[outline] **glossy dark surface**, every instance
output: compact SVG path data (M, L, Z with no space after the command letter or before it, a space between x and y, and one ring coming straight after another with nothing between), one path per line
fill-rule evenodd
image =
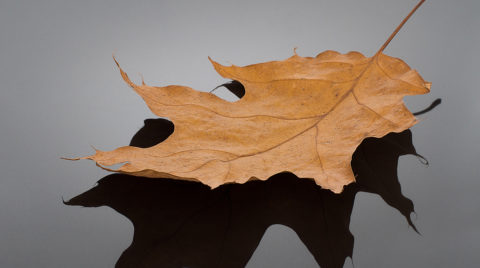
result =
M401 58L433 85L429 95L406 98L407 107L414 112L423 110L440 97L443 103L419 117L421 121L408 132L393 134L384 139L365 141L352 164L359 175L358 184L349 186L343 196L336 196L288 173L278 175L266 182L224 186L212 192L200 185L164 180L155 181L110 174L88 161L69 162L59 158L91 154L90 144L105 151L131 143L141 147L149 146L168 135L170 126L160 119L146 121L157 131L146 132L144 119L155 118L137 95L123 83L111 57L112 51L133 80L140 71L149 85L180 84L207 91L228 82L215 73L206 56L225 64L244 65L290 57L295 46L300 56L314 56L323 50L332 49L345 53L353 49L372 56L416 1L373 0L363 1L135 1L6 0L0 2L0 267L112 267L117 263L160 264L166 267L222 267L295 267L339 267L347 255L344 267L419 267L478 267L480 263L480 164L480 114L478 82L480 48L480 1L426 1L386 50L386 54ZM214 93L231 101L242 95L219 87ZM430 162L427 167L415 153L414 149ZM62 198L73 206L64 205Z

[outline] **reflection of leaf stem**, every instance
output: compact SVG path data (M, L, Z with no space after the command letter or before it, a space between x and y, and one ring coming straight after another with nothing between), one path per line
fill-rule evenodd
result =
M413 115L417 116L428 112L430 111L440 104L441 104L441 98L437 98L430 106L420 111L413 113Z

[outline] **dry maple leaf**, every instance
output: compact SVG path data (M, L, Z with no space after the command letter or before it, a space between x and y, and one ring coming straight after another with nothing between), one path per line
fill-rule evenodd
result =
M294 173L299 177L314 179L317 184L336 193L341 192L344 186L356 180L351 168L352 154L364 138L371 137L381 137L391 132L400 132L415 125L416 119L403 104L403 96L429 93L430 83L424 81L418 73L401 60L383 54L384 49L407 20L424 1L422 0L408 15L376 54L369 58L358 52L343 54L333 51L326 51L313 58L295 55L283 61L275 61L245 66L223 66L210 59L217 72L223 77L238 81L246 88L245 96L233 104L210 93L202 92L183 86L154 87L145 84L135 85L119 66L122 77L144 100L155 115L169 118L175 125L174 133L165 141L149 148L127 146L111 151L96 150L95 155L79 158L93 160L100 166L108 166L125 162L118 170L106 169L138 176L199 181L213 188L226 183L243 183L252 179L265 180L275 174L286 171Z

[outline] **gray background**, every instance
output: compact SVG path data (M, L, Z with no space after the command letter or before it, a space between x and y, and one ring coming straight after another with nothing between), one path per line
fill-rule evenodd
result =
M111 57L113 51L125 70L138 82L140 71L150 85L182 84L201 90L209 90L225 81L212 68L207 56L226 64L243 65L286 58L292 55L294 46L300 56L313 56L329 48L344 53L355 50L371 57L416 2L409 0L230 1L139 1L0 0L0 11L0 267L111 267L132 239L133 227L127 219L109 208L84 208L63 206L61 197L70 198L88 189L107 173L88 161L72 162L60 160L60 156L81 156L91 153L90 144L106 151L127 144L131 137L143 124L143 119L155 117L137 95L123 83ZM417 213L416 224L423 236L415 233L399 213L385 204L378 196L362 193L358 195L352 215L351 230L355 237L354 267L478 267L480 260L479 157L480 95L478 87L480 34L480 1L429 0L422 6L385 51L389 55L402 58L433 85L429 95L406 98L407 105L413 111L421 110L439 96L444 102L433 111L420 117L422 121L412 129L415 146L419 153L427 157L431 164L427 169L413 156L401 157L399 165L399 176L404 194L414 201ZM292 229L275 224L269 228L247 267L319 267ZM219 95L231 99L233 95L219 91ZM352 261L347 260L344 267L352 267Z

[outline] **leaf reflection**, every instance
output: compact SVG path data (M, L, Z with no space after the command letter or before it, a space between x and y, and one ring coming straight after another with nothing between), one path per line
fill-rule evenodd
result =
M251 181L245 184L234 184L224 185L212 190L200 183L163 179L152 179L119 174L113 174L100 179L95 187L69 200L64 204L88 207L109 206L128 218L134 225L134 236L132 244L123 252L115 267L244 267L254 252L267 228L274 224L282 224L293 229L322 268L343 267L346 258L352 256L354 239L349 229L351 215L356 193L361 191L377 194L388 204L399 211L414 229L410 216L414 209L413 202L402 194L397 175L398 158L402 155L412 154L425 159L415 152L410 129L400 133L391 133L382 138L367 138L357 149L353 156L352 165L357 182L347 186L341 195L319 188L312 180L298 178L290 173L280 173L265 181ZM147 119L143 128L133 137L130 145L140 147L150 147L166 139L173 131L174 125L166 119Z

